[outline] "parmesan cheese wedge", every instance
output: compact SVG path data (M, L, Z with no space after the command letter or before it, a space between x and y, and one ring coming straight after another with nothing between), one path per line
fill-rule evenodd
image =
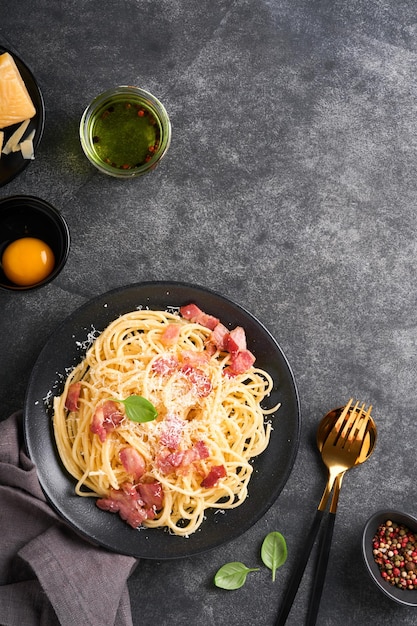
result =
M0 128L4 128L31 118L37 113L15 61L9 53L3 53L0 57Z
M30 120L28 119L23 122L11 136L6 143L2 151L5 154L19 150L18 146L20 141L24 134L29 124Z
M24 141L23 141L19 144L22 155L24 159L28 159L32 160L35 158L34 155L33 139L35 134L35 131L33 130Z

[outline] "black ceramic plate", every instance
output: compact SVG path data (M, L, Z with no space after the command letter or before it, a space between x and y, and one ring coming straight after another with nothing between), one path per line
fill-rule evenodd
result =
M43 133L45 120L45 108L42 94L38 85L32 73L25 63L13 52L0 45L0 54L7 52L13 57L36 109L36 114L31 120L24 136L26 136L35 129L35 134L33 142L35 154ZM20 151L8 155L2 154L0 160L0 187L4 186L27 167L31 163L31 159L24 159ZM18 124L3 128L4 134L4 145L20 124Z
M99 296L71 314L49 339L39 356L30 378L25 404L24 418L26 443L30 457L36 463L40 482L51 504L74 529L94 542L116 552L151 559L168 559L188 556L206 551L239 536L263 516L279 495L289 476L298 450L300 423L298 394L290 367L278 344L264 326L243 308L217 293L195 286L179 283L154 282L131 285ZM256 364L269 372L276 383L268 401L271 407L280 401L282 405L273 418L273 429L270 443L266 451L253 461L254 471L249 486L249 496L240 507L221 513L210 510L200 529L188 538L175 536L161 529L132 529L116 515L98 510L93 498L82 498L74 494L74 481L63 468L56 450L52 430L51 396L61 394L66 373L84 357L85 345L96 331L101 331L118 316L141 307L159 310L180 306L194 301L205 312L217 316L226 325L232 327L239 325L245 329L249 348L256 356Z

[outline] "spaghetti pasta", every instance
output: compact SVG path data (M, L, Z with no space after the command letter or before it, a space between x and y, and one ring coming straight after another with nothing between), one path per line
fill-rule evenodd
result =
M203 522L207 509L227 509L236 507L244 502L253 467L249 461L267 448L272 426L265 418L279 407L262 408L262 403L273 387L272 378L267 372L254 366L252 355L247 349L243 328L229 332L220 322L191 305L194 309L181 308L182 316L175 311L138 310L123 315L111 323L94 341L83 361L68 375L62 395L54 399L54 430L58 451L65 468L77 481L75 488L77 495L97 497L98 507L117 513L132 526L163 527L176 535L187 536L196 531ZM148 400L156 410L157 418L144 422L131 421L124 400L139 397Z

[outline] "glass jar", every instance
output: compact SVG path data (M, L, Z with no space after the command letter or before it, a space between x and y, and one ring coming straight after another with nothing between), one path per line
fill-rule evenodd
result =
M132 86L120 86L105 92L94 98L82 115L80 126L80 139L83 150L90 162L102 173L119 178L130 178L142 175L155 168L168 150L171 139L171 125L166 109L158 99L148 92L140 88Z

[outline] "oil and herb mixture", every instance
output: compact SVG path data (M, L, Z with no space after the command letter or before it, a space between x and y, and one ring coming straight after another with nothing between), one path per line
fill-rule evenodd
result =
M151 111L140 103L124 99L112 102L98 112L92 126L92 133L94 148L100 160L115 168L127 170L137 168L147 163L158 150L160 142L160 128L157 120Z

